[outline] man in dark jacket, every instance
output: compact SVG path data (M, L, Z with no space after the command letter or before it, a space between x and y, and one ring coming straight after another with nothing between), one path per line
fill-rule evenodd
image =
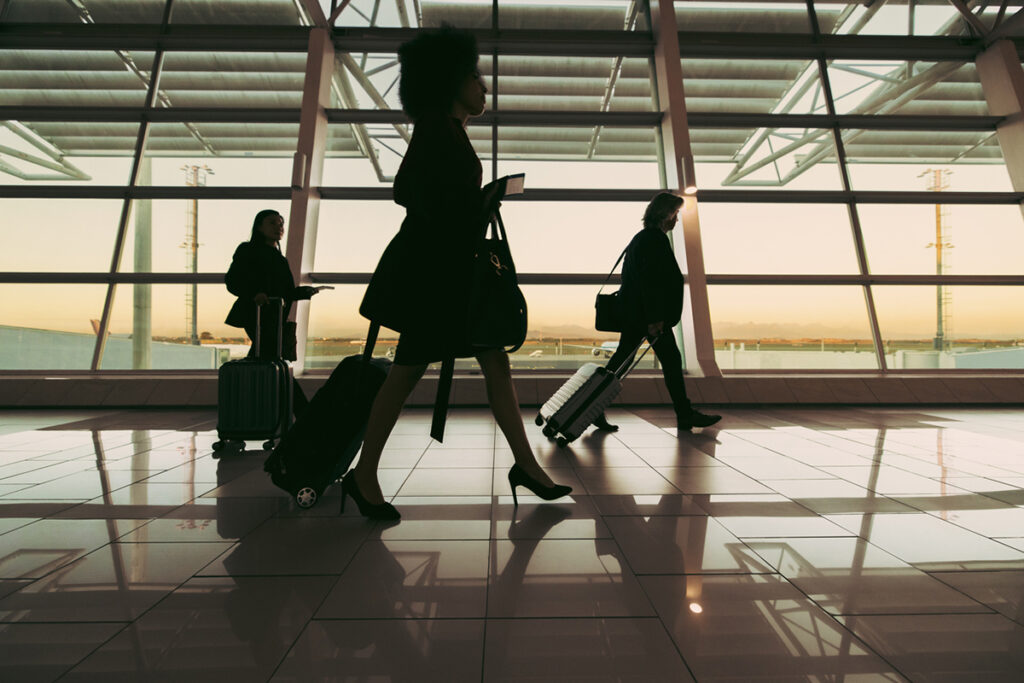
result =
M686 394L683 378L682 360L672 329L680 320L683 307L684 278L679 268L667 234L676 224L683 199L671 193L661 192L649 203L644 216L644 228L633 237L625 252L619 298L622 306L623 328L617 349L606 366L613 371L625 363L632 362L636 350L645 336L653 341L652 347L661 364L664 378L675 409L678 431L688 431L694 427L707 427L719 421L721 416L704 414L694 410ZM618 426L610 425L602 414L594 423L597 428L606 431L616 431Z

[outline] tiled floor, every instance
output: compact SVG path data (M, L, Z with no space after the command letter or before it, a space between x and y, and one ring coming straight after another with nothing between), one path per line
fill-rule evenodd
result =
M505 477L512 456L486 410L453 410L445 444L430 442L427 411L405 412L382 460L381 485L404 516L397 526L366 522L351 504L342 515L336 486L313 510L300 510L263 475L261 452L212 459L214 414L208 411L0 411L0 680L5 681L553 681L1024 681L1024 411L1005 409L802 409L729 410L718 428L676 436L669 410L614 410L618 434L589 433L563 452L545 440L524 411L539 458L555 480L573 485L573 497L547 505L522 493L516 510Z

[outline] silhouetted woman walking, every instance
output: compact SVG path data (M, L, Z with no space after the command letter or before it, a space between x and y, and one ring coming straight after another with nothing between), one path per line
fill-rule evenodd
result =
M466 313L472 281L474 251L499 190L491 186L482 191L482 167L464 128L469 118L484 112L486 89L477 66L479 56L475 40L470 34L447 27L423 33L399 48L400 73L399 94L404 109L415 125L412 139L394 182L394 200L408 211L398 236L402 266L386 277L380 266L368 288L361 309L369 318L401 331L393 365L373 405L359 462L342 481L343 494L355 499L363 516L381 519L399 519L399 512L384 500L377 477L380 455L407 398L430 363L448 358L475 356L485 376L488 399L497 423L512 449L516 461L507 476L512 487L523 486L548 501L569 494L571 487L555 485L537 463L527 438L512 379L507 353L501 347L483 350L469 346Z
M622 283L619 293L624 325L617 348L606 367L613 370L629 359L645 335L654 340L652 347L662 367L663 374L676 414L678 431L688 431L694 427L710 427L722 418L717 415L707 415L694 410L686 394L683 376L682 359L671 328L680 321L683 307L684 281L667 235L675 226L684 200L677 195L663 191L655 196L646 208L643 220L644 228L637 233L626 248L622 273ZM602 431L616 431L618 427L607 422L602 414L593 424Z

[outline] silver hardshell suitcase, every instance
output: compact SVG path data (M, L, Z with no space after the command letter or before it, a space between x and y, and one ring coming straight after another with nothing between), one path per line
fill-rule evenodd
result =
M631 365L628 359L613 372L593 363L584 364L543 406L535 419L536 424L543 427L542 432L546 437L555 439L558 446L563 447L577 439L612 402L621 391L623 379L640 361L646 353L646 349ZM641 340L633 355L638 352L646 340Z

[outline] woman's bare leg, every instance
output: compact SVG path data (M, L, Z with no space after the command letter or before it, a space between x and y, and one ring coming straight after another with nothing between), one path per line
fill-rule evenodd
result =
M357 464L354 469L354 475L359 491L371 504L382 504L384 500L377 476L377 470L382 451L408 397L424 373L427 365L392 365L388 375L373 403L361 452Z
M477 358L485 378L489 403L498 425L510 446L516 463L533 479L545 486L550 486L554 484L537 462L527 437L513 382L507 353L500 349L484 351Z

